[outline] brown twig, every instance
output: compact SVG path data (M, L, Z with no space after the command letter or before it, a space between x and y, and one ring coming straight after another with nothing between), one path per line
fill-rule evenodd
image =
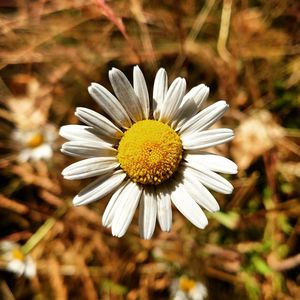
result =
M123 36L127 42L129 46L135 54L138 60L138 64L141 60L141 59L140 55L126 31L126 29L121 18L117 17L113 10L106 4L104 0L96 0L97 3L101 10L102 14L106 17L116 26Z

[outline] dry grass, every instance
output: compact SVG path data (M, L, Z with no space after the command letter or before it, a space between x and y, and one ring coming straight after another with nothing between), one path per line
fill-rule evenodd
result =
M299 5L296 1L194 1L155 1L49 0L28 1L24 0L2 0L0 4L0 86L1 150L0 239L20 242L37 263L38 273L34 279L17 278L4 272L0 273L0 299L89 299L168 299L171 279L184 274L199 279L207 285L211 299L296 299L300 294L300 263L299 142L299 92L300 72ZM49 122L58 128L62 125L77 122L73 115L76 106L96 107L86 91L90 81L99 82L109 88L107 73L112 66L122 69L131 79L133 64L139 64L144 71L150 90L157 67L164 66L172 79L179 75L187 78L189 89L202 81L211 87L210 101L226 99L231 107L223 121L225 125L236 130L236 140L228 146L219 147L218 151L234 159L240 167L239 175L230 178L236 188L232 196L215 195L223 211L211 216L209 226L203 231L195 229L175 211L172 232L167 234L157 230L152 241L140 240L135 219L124 239L116 239L99 224L107 198L86 207L72 208L71 199L87 182L66 182L60 175L61 170L73 160L62 155L58 150L61 140L57 140L55 154L49 163L18 163L16 159L19 150L11 138L11 133L20 120L29 116L27 105L35 109L40 127ZM12 101L18 103L12 108Z

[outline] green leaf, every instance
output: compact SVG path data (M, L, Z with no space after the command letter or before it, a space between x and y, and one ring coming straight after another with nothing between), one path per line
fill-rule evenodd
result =
M108 280L104 280L101 282L101 286L103 290L114 295L125 295L127 293L127 289L126 287L113 282L114 281Z
M247 290L248 298L251 300L256 300L260 299L260 290L259 285L255 277L251 274L247 272L242 272L240 275L240 277L245 286L246 292Z
M255 271L265 276L272 274L272 270L271 269L268 265L265 260L260 257L255 255L251 257L251 262L253 265Z
M211 214L211 217L215 219L220 223L226 227L233 230L234 229L236 228L239 222L240 218L239 214L237 212L231 211L226 213L220 212L218 212Z

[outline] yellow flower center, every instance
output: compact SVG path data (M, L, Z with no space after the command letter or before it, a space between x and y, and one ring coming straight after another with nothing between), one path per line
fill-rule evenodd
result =
M181 277L179 280L179 285L180 289L186 292L188 292L195 287L196 283L194 280L184 277Z
M27 146L31 148L35 148L39 146L44 143L44 138L42 134L40 133L36 133L34 134L29 138L27 142Z
M126 172L131 179L135 182L143 184L148 184L157 185L170 178L177 168L182 158L182 143L177 133L167 125L159 121L153 120L144 120L136 123L129 129L124 134L119 144L117 157L122 169Z
M12 251L12 258L16 260L20 260L22 261L24 260L24 256L23 252L19 249L18 248L14 248Z

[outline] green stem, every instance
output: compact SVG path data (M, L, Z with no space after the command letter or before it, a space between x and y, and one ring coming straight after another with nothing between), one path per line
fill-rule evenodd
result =
M30 238L22 247L22 250L25 255L29 253L46 235L53 227L56 224L57 220L65 214L67 210L68 206L63 206L56 211L53 217L51 217L45 221L45 222Z

